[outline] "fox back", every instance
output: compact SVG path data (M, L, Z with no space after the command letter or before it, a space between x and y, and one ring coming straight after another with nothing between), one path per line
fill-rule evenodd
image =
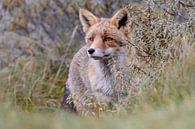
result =
M103 102L107 102L111 101L114 93L114 89L116 84L116 76L112 69L118 68L124 72L125 61L125 57L127 52L124 46L128 43L129 32L127 28L128 24L128 20L129 16L126 8L120 10L111 18L99 18L94 15L90 12L84 9L80 9L79 14L85 36L86 45L79 50L74 56L70 66L68 78L65 89L68 90L71 96L77 96L78 100L75 102L76 97L72 97L75 106L77 111L80 111L77 105L84 104L81 99L79 100L80 96L94 96L97 101ZM63 103L66 103L67 99L65 96Z

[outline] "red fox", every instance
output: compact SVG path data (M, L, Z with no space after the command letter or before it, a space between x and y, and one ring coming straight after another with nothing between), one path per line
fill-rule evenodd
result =
M67 103L67 97L70 95L82 96L83 94L86 96L95 96L96 99L101 102L107 102L111 101L114 93L114 87L116 83L115 75L112 70L115 64L121 68L124 68L126 51L124 47L128 42L128 33L126 29L128 24L128 17L129 19L128 11L125 7L116 13L111 19L105 18L99 18L94 15L90 12L84 9L79 9L79 16L86 36L85 37L86 45L79 50L74 56L70 66L68 78L65 88L64 99L61 106L66 107ZM75 101L73 100L77 112L79 110ZM117 61L110 61L114 59Z

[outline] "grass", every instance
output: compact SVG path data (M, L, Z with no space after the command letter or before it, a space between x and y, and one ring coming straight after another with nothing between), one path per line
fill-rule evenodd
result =
M195 119L195 108L194 101L184 101L180 106L170 105L169 107L163 108L157 110L149 111L137 111L131 114L126 116L110 117L108 116L103 119L87 118L80 118L80 117L68 114L53 113L51 114L34 114L30 113L18 112L16 110L0 109L0 129L11 129L13 128L18 129L34 129L32 128L40 129L44 128L51 129L55 128L56 129L82 129L99 128L106 129L110 128L115 129L121 128L119 129L157 129L155 128L162 129L171 129L175 128L180 129L193 129L195 125L194 121Z
M145 87L141 88L139 95L136 96L136 100L134 104L132 110L120 110L116 113L112 114L105 114L103 118L100 119L88 117L83 118L73 114L69 114L59 111L56 107L55 112L46 112L40 111L35 113L27 111L23 111L19 108L13 107L9 100L3 104L0 109L0 128L3 129L15 128L22 129L30 129L34 128L39 129L43 128L52 129L52 128L61 129L67 128L68 129L81 129L100 128L105 129L109 128L116 129L144 129L171 129L175 128L180 129L193 129L195 125L194 121L195 119L195 79L194 81L195 73L195 53L193 47L190 52L184 55L184 59L177 61L172 66L166 67L159 79L154 82L153 87Z
M145 9L139 11L133 15L132 11L133 26L135 27L133 39L137 48L141 50L139 54L149 55L147 59L143 59L140 55L138 59L138 64L145 73L135 69L130 73L132 78L136 80L136 77L141 78L142 83L139 84L138 92L129 98L125 107L117 104L115 110L104 112L101 118L87 117L82 117L72 114L65 113L59 111L60 104L63 93L64 86L67 76L69 64L72 58L73 54L79 46L77 40L68 40L68 32L61 31L65 34L56 35L61 39L54 42L48 42L52 40L45 39L42 44L42 40L36 40L28 35L21 35L25 29L16 33L15 29L10 32L4 33L0 36L3 40L0 45L0 125L0 129L7 129L11 128L20 129L41 129L45 128L50 129L60 129L64 128L71 129L109 128L118 129L144 129L171 129L175 128L180 129L193 129L195 126L195 47L194 32L195 28L193 17L187 17L182 24L179 23L182 18L179 19L157 9L158 11L151 9L147 12L148 7L144 7ZM193 16L194 12L193 8L186 8L183 11L191 16ZM182 4L179 6L172 1L168 1L174 9L181 9ZM47 34L53 34L61 27L55 27ZM42 33L35 32L38 39L46 36ZM36 14L41 18L44 22L45 15ZM61 21L61 15L52 22ZM73 18L71 21L78 21L77 17ZM172 12L167 6L166 10ZM146 49L149 52L143 54ZM151 76L144 74L148 72ZM41 31L38 26L37 31ZM142 62L148 62L146 65ZM182 39L186 36L186 40Z

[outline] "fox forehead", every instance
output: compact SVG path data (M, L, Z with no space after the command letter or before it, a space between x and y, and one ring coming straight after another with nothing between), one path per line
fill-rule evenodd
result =
M90 27L88 32L86 33L86 37L91 37L91 36L95 37L97 35L101 36L105 36L105 37L107 36L112 37L117 39L118 38L124 34L119 30L118 30L116 26L115 26L111 23L110 19L105 18L101 18L99 22L95 24Z

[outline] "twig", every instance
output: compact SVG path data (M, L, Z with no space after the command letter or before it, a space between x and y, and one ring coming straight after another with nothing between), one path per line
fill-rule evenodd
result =
M195 4L191 5L193 4L187 4L182 1L179 0L179 4L180 4L184 7L195 7Z

